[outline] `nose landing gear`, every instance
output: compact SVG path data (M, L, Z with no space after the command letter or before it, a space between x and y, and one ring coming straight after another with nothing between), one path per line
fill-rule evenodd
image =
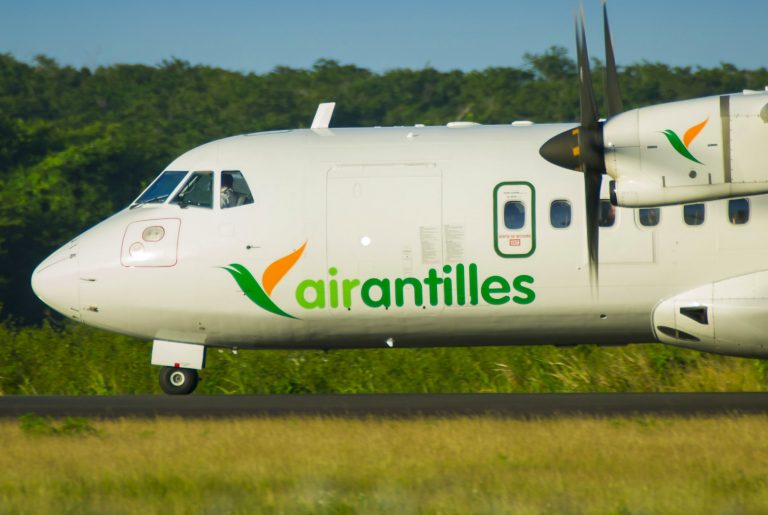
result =
M173 395L184 395L192 393L198 384L198 374L197 370L184 368L177 368L165 366L161 368L160 377L160 384L161 388L166 394Z
M166 394L175 395L184 395L192 393L198 384L198 370L204 368L206 349L204 345L160 340L154 340L151 361L152 365L159 365L163 367L160 372L160 387Z

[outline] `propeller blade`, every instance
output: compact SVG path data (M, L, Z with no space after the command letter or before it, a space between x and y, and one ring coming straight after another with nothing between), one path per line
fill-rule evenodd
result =
M600 205L600 192L602 180L602 174L599 172L585 172L584 177L585 200L586 210L587 232L587 238L591 285L594 287L598 284L599 266L598 268L599 260L598 252L599 246L599 227Z
M542 157L552 163L562 167L582 172L584 177L586 225L590 279L593 294L598 283L600 195L602 182L602 175L605 171L605 152L603 136L603 124L600 120L593 87L585 34L583 6L575 20L578 71L579 75L580 126L555 135L543 144L539 151ZM609 42L606 47L608 62L607 68L610 85L608 89L608 97L613 99L608 107L612 115L621 110L621 102L618 93L618 81L612 47ZM606 14L605 23L607 38L610 39Z
M578 135L579 145L579 159L581 164L580 171L597 170L603 172L605 168L602 129L596 104L587 49L584 22L583 9L580 14L580 23L577 22L577 40L578 64L580 87L580 127Z
M605 170L602 126L599 119L592 81L585 33L584 12L582 7L577 30L577 40L578 62L580 85L580 116L581 126L578 134L580 169L584 174L585 199L588 252L591 284L594 289L598 282L599 248L599 226L600 192L602 180L602 174Z
M607 2L603 1L604 30L606 59L606 94L607 116L611 117L623 111L623 105L620 93L617 68L615 62L614 54L607 12Z
M584 21L584 13L581 9L580 16L580 30L577 22L577 60L579 74L580 86L580 101L581 111L580 122L582 127L588 131L597 130L599 117L596 104L592 82L586 41Z

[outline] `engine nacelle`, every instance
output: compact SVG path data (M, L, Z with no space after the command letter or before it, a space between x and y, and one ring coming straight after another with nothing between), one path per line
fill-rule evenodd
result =
M614 180L611 185L612 199L616 205L628 207L643 207L676 204L768 193L768 92L743 92L745 93L689 100L636 109L619 114L605 122L603 129L606 171Z
M708 284L680 294L661 302L653 311L653 323L657 338L662 342L703 351L728 355L767 358L768 354L768 271L762 271Z

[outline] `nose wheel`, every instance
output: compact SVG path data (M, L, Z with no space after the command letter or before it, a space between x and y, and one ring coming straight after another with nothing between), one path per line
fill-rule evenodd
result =
M192 393L195 389L198 383L198 374L197 370L184 368L178 368L165 366L161 369L160 376L160 384L161 388L166 394L175 395L186 395Z

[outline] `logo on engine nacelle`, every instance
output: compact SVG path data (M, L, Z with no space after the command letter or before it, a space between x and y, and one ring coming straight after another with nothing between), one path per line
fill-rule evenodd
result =
M675 150L682 156L690 160L703 165L703 163L693 156L689 150L689 145L699 134L708 123L709 117L703 121L687 129L681 141L680 137L672 130L668 129L662 132Z

